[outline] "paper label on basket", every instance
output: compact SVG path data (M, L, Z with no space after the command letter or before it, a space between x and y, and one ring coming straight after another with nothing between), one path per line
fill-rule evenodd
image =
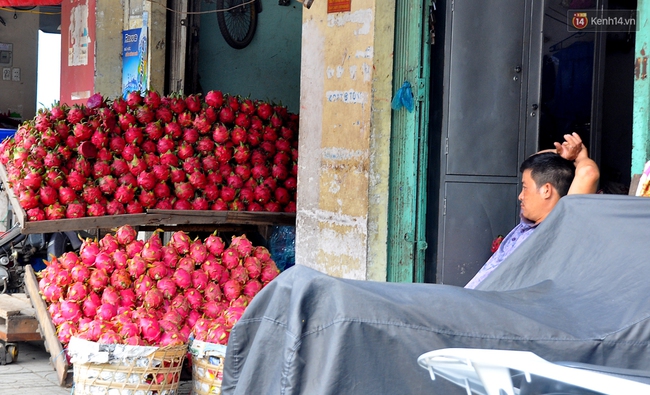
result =
M220 356L225 356L227 347L224 345L210 343L194 339L192 339L189 348L191 354L196 357L202 358L207 355Z
M150 355L156 351L159 347L122 345L113 344L107 345L78 338L73 336L68 345L68 353L70 356L71 363L106 363L114 361L132 359L146 357Z

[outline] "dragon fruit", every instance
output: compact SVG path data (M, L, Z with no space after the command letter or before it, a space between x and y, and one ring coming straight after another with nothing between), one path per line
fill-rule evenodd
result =
M131 243L136 239L137 233L130 225L125 225L118 228L115 233L115 236L118 242L123 246L125 246Z
M251 297L251 298L255 296L261 290L263 286L261 285L263 284L258 281L253 279L248 282L244 285L242 293L247 296Z
M159 261L162 257L163 252L162 249L162 243L159 234L162 230L156 230L152 235L149 240L145 243L142 249L141 255L146 261L151 262Z
M243 265L247 271L248 275L251 279L256 279L260 276L262 269L262 265L258 258L254 256L249 256L244 259Z
M155 343L160 337L162 333L160 326L157 320L152 318L141 318L138 322L142 338L151 343Z
M277 277L280 271L279 270L273 261L272 261L263 266L262 270L259 280L265 285L267 284L275 278Z
M181 268L177 268L172 276L172 280L173 279L178 288L185 289L192 287L192 275L185 270Z
M192 286L196 289L200 291L201 291L205 290L207 286L209 281L208 276L204 271L200 270L195 270L192 274Z
M193 288L190 288L186 289L184 294L187 300L190 304L192 306L201 306L204 300L204 299L200 292L197 290Z
M222 255L222 261L224 265L227 269L231 269L239 265L240 257L240 253L234 248L230 247L225 249Z
M110 320L117 315L117 307L114 305L106 303L102 303L98 308L96 314L96 316L105 321L109 321Z
M102 291L108 285L109 281L109 277L106 271L102 269L96 269L91 272L88 283L91 289L95 291Z
M172 278L168 277L163 278L159 279L156 285L158 289L162 292L164 299L173 299L176 295L177 290L177 286L175 282Z
M191 243L191 239L189 237L184 231L173 232L169 244L174 247L177 252L182 255L189 253Z
M147 308L155 309L162 304L164 299L164 295L162 291L157 288L150 288L146 293L143 298L144 304Z
M91 318L95 317L97 310L101 304L101 297L97 293L93 292L89 292L87 296L82 303L82 306L81 306L83 314L86 317Z
M241 295L242 290L242 286L237 280L231 279L226 282L223 286L223 293L227 300L231 301L235 299Z
M127 260L127 270L131 277L136 279L143 275L147 270L147 263L140 255L136 255L132 258Z
M237 265L237 266L231 269L230 272L230 278L237 281L242 285L246 283L249 279L248 273L246 268L245 267L241 265Z

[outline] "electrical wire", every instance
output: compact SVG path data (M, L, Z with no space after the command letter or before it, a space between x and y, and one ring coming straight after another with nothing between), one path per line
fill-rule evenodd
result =
M149 2L157 5L171 12L184 15L197 15L214 13L231 11L232 10L255 2L257 0L251 0L245 1L241 3L226 9L203 11L179 11L169 8L163 4L155 0L146 0Z
M217 10L199 11L178 11L170 8L158 1L154 0L146 0L151 3L155 4L171 12L184 15L197 15L224 12L230 11L239 7L247 5L255 2L257 0L251 0L245 1L229 8ZM38 14L47 15L60 15L62 12L50 12L34 11L34 7L27 9L12 8L4 7L0 7L0 10L11 12L18 12Z

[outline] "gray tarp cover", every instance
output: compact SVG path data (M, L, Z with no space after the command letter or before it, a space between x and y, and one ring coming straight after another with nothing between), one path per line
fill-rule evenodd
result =
M231 333L226 356L223 386L224 394L449 394L442 380L431 381L428 372L417 365L417 356L434 349L459 347L528 350L550 361L574 361L637 369L650 369L650 199L607 195L566 196L530 237L475 291L447 285L386 283L337 279L299 265L284 272L257 295Z

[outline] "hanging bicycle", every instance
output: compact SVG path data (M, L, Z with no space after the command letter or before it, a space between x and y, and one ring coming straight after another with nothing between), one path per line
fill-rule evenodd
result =
M262 11L262 5L260 0L216 0L217 18L219 29L226 42L233 48L238 49L245 48L252 40L256 30L257 22L257 14Z

